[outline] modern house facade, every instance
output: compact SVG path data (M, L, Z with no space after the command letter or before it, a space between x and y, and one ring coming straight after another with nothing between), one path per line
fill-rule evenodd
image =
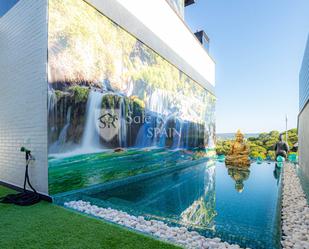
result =
M175 151L203 149L207 158L213 146L215 127L214 111L215 107L215 63L203 46L184 22L184 8L195 1L161 0L142 1L132 0L64 0L21 0L0 19L0 85L1 89L0 110L0 181L20 187L23 183L24 157L19 151L20 146L25 146L31 150L36 159L31 168L31 178L34 186L40 193L52 196L56 194L141 175L179 165L192 160L187 154L175 155ZM114 157L122 159L115 163Z
M309 182L309 157L308 153L309 143L309 128L308 130L309 124L309 87L309 35L306 46L302 64L299 77L299 108L300 112L298 118L298 125L299 147L299 162L302 174L304 178L307 183Z

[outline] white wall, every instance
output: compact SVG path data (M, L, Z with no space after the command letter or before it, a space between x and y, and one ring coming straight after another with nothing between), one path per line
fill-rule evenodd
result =
M309 33L308 35L307 42L304 54L300 72L299 77L299 107L301 111L309 99Z
M208 90L213 91L215 84L215 63L181 19L165 0L149 0L145 1L137 0L85 0L105 15L114 21L162 56L174 65Z
M24 145L30 148L36 158L35 164L30 167L31 176L33 185L42 193L48 193L47 141L47 74L46 70L47 58L47 0L20 0L13 8L0 19L0 181L5 182L22 187L25 167L24 156L20 151L20 147Z
M301 171L305 179L309 182L309 101L300 114L298 120L298 132L299 142L298 140L299 146L299 164L302 170Z

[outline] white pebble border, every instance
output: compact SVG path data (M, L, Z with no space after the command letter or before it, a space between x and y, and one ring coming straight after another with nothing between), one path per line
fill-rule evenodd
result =
M283 249L309 249L309 209L305 195L300 184L300 182L295 170L295 169L292 165L288 163L284 165L283 179L282 200L282 210L281 214L282 224L282 239L281 243Z
M231 249L237 249L241 248L237 245L231 245L226 242L222 242L220 238L207 238L194 231L189 231L184 227L171 227L165 224L164 222L155 220L147 220L142 216L137 217L129 214L125 212L109 208L105 208L99 207L95 205L91 205L90 202L87 202L80 200L76 201L72 201L64 203L65 206L84 213L98 217L141 232L157 237L161 239L178 245L186 248L193 249L199 248L208 249L214 249L212 248L222 249L226 248Z

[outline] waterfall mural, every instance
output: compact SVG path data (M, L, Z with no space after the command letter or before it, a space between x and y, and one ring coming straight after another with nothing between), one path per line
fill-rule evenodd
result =
M82 0L49 0L48 84L48 131L49 153L49 193L54 194L82 188L165 168L186 164L190 165L196 162L207 159L213 152L215 128L214 112L215 104L215 97L196 82L126 31Z

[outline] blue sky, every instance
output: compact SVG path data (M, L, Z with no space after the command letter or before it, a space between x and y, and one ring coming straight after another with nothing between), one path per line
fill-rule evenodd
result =
M217 80L216 91L218 100L216 113L217 119L217 132L234 132L239 128L245 132L257 132L275 130L285 130L285 113L289 118L288 128L297 127L298 101L298 77L307 37L309 30L309 0L259 0L255 1L241 0L198 0L197 3L186 8L186 20L193 31L204 29L211 39L210 52L216 63L216 76ZM4 11L18 0L0 0L0 17Z
M197 3L186 8L186 21L193 31L204 29L210 38L210 53L216 62L216 78L217 110L216 114L217 120L217 132L234 132L239 128L245 132L258 132L285 129L285 113L289 116L288 128L297 127L298 103L298 77L309 29L309 0L259 0L255 1L241 0L199 0Z
M3 14L15 4L18 0L0 0L0 17L4 15Z

